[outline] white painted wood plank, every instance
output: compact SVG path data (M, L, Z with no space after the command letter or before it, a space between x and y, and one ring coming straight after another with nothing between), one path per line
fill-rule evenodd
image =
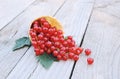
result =
M86 60L87 57L84 56L80 58L82 59L78 61L75 67L74 73L73 74L72 79L120 79L120 51L120 18L119 20L120 15L116 13L120 12L120 3L111 3L111 5L107 5L106 7L102 6L97 7L95 8L93 13L91 19L89 26L86 33L84 41L82 46L86 48L91 48L92 50L92 55L89 57L93 57L95 61L93 65L88 66ZM95 5L98 6L99 3ZM108 3L104 3L102 4L106 4ZM100 0L96 0L98 1Z
M9 0L0 0L0 30L2 28L7 24L13 19L27 7L36 0L11 0L13 1Z
M0 48L1 52L0 50L0 79L4 79L9 75L12 70L16 65L22 57L26 52L28 48L27 47L14 52L12 50L13 45L14 47L15 41L15 40L19 38L24 36L28 36L28 31L30 23L36 18L37 18L43 15L51 15L51 16L55 14L55 13L64 2L64 0L58 1L60 0L53 0L49 1L37 1L32 5L24 12L20 15L13 21L2 30L0 32L0 46L1 44ZM23 79L25 79L31 74L35 67L37 61L36 60L35 65L34 63L34 58L32 61L30 60L29 59L34 56L34 52L32 51L28 52L30 51L28 51L25 58L29 57L26 61L26 65L28 65L29 67L30 63L29 65L30 62L27 63L27 60L32 62L34 65L30 66L34 68L29 71L26 72L28 72L26 76L23 75L23 76L19 74ZM14 78L18 79L20 78L21 79L19 76L19 78L17 77L18 75L16 74L16 77L10 78L12 79L16 79ZM31 52L32 52L32 56L31 57ZM23 70L21 69L17 71ZM22 65L24 66L25 63ZM28 66L25 66L25 68L26 67ZM16 72L19 73L21 72ZM31 50L30 48L29 50ZM24 68L23 66L22 68ZM13 75L15 76L15 74Z
M65 35L70 35L74 36L74 38L78 45L80 44L82 37L84 33L85 29L87 25L88 20L90 16L91 10L92 12L93 3L81 3L81 0L75 0L77 1L69 0L64 4L64 5L58 12L55 16L63 25L65 33ZM54 62L52 66L51 66L49 70L44 69L39 63L38 66L34 72L31 76L30 79L50 79L48 78L53 79L69 79L71 72L71 71L73 67L74 61L68 60L70 61L65 62L67 61Z

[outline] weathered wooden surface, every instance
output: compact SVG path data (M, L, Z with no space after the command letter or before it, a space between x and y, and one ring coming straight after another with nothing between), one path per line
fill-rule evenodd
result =
M93 57L95 61L93 65L91 66L85 65L88 64L84 61L86 61L86 57L83 57L76 63L73 75L72 74L72 79L120 79L120 67L119 69L120 61L120 26L120 7L120 3L116 1L109 0L105 2L103 0L101 1L97 0L95 5L92 16L90 21L85 35L85 39L84 39L82 47L89 48L93 49L92 50L92 55L89 57Z
M0 79L62 79L115 79L120 79L119 73L120 73L119 63L120 59L119 57L120 55L119 50L120 42L120 37L119 39L120 34L119 30L120 30L119 26L120 24L120 5L119 0L96 0L94 6L94 0L23 0L19 1L15 0L12 3L7 0L1 0L0 3L0 11L1 9L0 16L0 49ZM15 43L15 40L19 38L24 36L28 36L28 28L30 24L34 19L39 17L43 15L48 15L56 17L62 24L65 32L65 35L72 35L77 43L78 47L80 45L85 48L89 48L92 49L92 55L89 57L94 57L95 61L93 65L87 65L86 58L87 58L83 53L80 57L79 61L75 62L71 61L72 60L66 61L54 62L52 66L47 70L42 67L40 63L38 63L34 54L33 48L32 47L28 48L26 47L17 51L13 52L12 49ZM1 8L5 6L5 9Z
M31 4L36 0L11 0L13 1L9 0L0 0L0 29L1 29L7 25L8 24L14 19L23 11Z

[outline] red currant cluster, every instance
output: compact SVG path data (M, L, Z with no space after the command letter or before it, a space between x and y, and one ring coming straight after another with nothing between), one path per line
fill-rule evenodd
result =
M36 55L37 56L41 55L45 52L49 54L51 54L56 57L57 57L58 60L67 60L69 57L69 59L78 60L79 58L79 54L81 54L83 50L82 48L78 47L75 46L75 42L72 37L73 36L69 36L65 38L64 39L63 32L62 30L59 30L49 24L48 20L47 22L45 18L41 18L39 19L38 19L34 21L30 30L30 34L32 42L32 46L33 45L35 49L34 48Z
M32 44L33 45L36 56L42 55L45 52L49 54L51 54L59 60L64 60L66 61L68 59L72 59L76 61L79 59L79 55L82 53L83 49L84 48L78 47L76 47L75 42L72 37L73 36L69 36L65 37L63 35L63 31L58 29L54 26L50 26L52 25L50 24L49 23L45 18L40 18L36 20L35 20L32 24L31 28L29 32L31 38ZM86 55L88 55L91 53L86 53Z
M94 61L94 59L90 57L88 59L87 57L87 62L88 64L92 64ZM91 50L89 49L85 49L85 55L88 56L91 54Z

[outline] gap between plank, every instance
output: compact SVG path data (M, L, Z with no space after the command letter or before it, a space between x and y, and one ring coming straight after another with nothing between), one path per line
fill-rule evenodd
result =
M53 15L54 17L56 15L66 2L68 0L65 0L63 3Z
M82 38L81 42L79 46L80 47L81 47L84 41L84 38L86 34L89 23L93 12L94 8L95 1L94 1L92 10L91 11L87 24L83 35ZM69 79L71 79L73 74L76 63L76 60L73 65L73 66Z
M22 57L21 55L21 57L16 64L11 70L5 78L6 79L7 79L7 78L14 69L19 62L26 53L30 48L29 46L28 48L23 55Z

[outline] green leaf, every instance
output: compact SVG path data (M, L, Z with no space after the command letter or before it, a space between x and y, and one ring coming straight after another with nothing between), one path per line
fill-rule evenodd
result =
M38 59L39 61L45 69L51 68L50 67L55 60L56 62L56 58L51 55L50 55L46 53L45 53L42 55L38 56Z
M31 43L29 38L27 37L23 37L21 38L16 40L16 43L14 47L13 46L13 51L14 51L23 47L27 46L31 46Z

